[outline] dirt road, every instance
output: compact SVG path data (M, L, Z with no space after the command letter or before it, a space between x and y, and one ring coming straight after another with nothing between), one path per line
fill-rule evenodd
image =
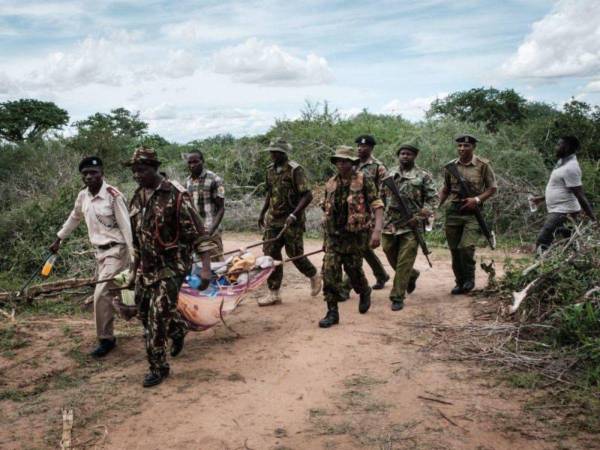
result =
M433 256L435 270L429 270L420 256L416 266L423 272L415 292L410 296L403 311L393 313L389 308L388 289L374 292L372 309L365 315L358 314L356 294L340 306L341 324L328 330L318 329L317 322L326 311L322 297L310 298L308 281L291 266L285 266L283 304L259 309L254 300L265 291L254 292L227 321L241 336L237 338L221 326L204 333L190 333L183 354L171 361L172 375L160 386L144 390L140 384L146 369L140 325L119 323L119 349L101 362L91 361L83 355L93 344L93 325L89 314L79 318L25 319L19 329L29 344L10 357L1 358L2 384L0 442L0 448L58 448L62 427L61 408L73 408L75 419L72 433L75 446L114 449L337 449L373 448L378 449L535 449L556 448L556 443L540 440L543 428L523 411L523 391L513 390L488 377L481 377L479 368L445 359L449 345L433 327L414 327L414 323L437 323L462 324L472 320L472 299L465 296L453 297L448 294L454 283L446 250L438 250ZM227 248L236 248L257 237L242 235L225 242ZM319 248L318 241L307 241L307 251ZM486 284L483 275L478 271L478 285ZM321 254L312 259L320 267Z

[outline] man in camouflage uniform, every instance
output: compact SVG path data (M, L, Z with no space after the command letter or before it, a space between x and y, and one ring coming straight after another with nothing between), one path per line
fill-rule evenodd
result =
M343 297L342 268L348 275L355 291L360 294L359 311L362 315L369 310L371 290L362 269L362 260L363 250L369 242L372 249L380 245L382 225L382 211L383 205L373 181L362 172L354 170L358 160L351 146L339 146L330 161L335 164L338 174L327 181L325 196L322 205L324 211L325 251L322 268L324 284L323 291L328 310L326 315L319 323L319 327L326 328L339 323L338 303ZM373 217L376 221L373 227Z
M416 281L420 274L414 267L418 249L418 244L414 233L398 210L398 202L392 192L384 185L381 192L386 206L384 216L384 227L382 241L383 249L390 264L396 270L392 289L390 293L391 309L397 311L403 308L406 293L412 293L416 287ZM402 144L397 151L399 166L391 170L388 175L393 179L400 193L406 200L411 210L412 218L423 232L423 222L433 214L433 210L437 205L438 197L431 174L415 165L415 160L419 152L418 148L408 144Z
M263 245L263 253L277 260L283 260L282 249L284 247L289 258L300 256L304 253L303 240L303 234L305 230L305 209L312 200L312 195L303 167L293 161L289 160L288 154L293 147L282 138L275 138L270 144L266 151L270 152L272 163L268 166L266 178L267 195L258 221L259 227L264 228L263 241L274 240L283 231L283 235L272 242L268 242ZM268 279L269 297L257 300L260 306L272 305L281 302L280 291L283 275L283 268L280 264L274 270ZM310 278L312 296L316 296L321 291L321 278L315 267L308 258L304 257L292 261L301 273Z
M447 168L444 169L444 184L439 194L440 206L448 197L450 201L446 209L445 232L452 259L452 266L455 277L456 285L450 292L454 295L470 292L475 287L475 248L480 232L479 226L473 212L497 192L497 186L495 177L492 167L488 161L473 154L476 147L477 139L469 134L459 135L456 140L459 157L448 164L455 164L459 173L465 178L475 196L463 199L460 198L460 185L458 179L451 175Z
M125 164L131 167L134 179L139 185L130 203L130 210L135 260L134 264L135 284L135 298L139 316L144 326L147 355L151 371L144 378L143 387L149 387L158 384L169 375L169 365L166 359L166 349L167 337L172 338L171 355L176 356L182 350L186 329L185 323L177 311L178 294L185 276L190 270L194 251L201 257L203 269L201 274L202 282L200 289L208 287L210 276L210 253L216 247L208 239L201 219L192 204L187 190L177 182L165 179L158 171L160 163L154 150L146 147L139 147Z
M186 180L186 187L193 200L193 203L204 222L209 238L216 246L215 250L211 255L212 261L223 261L223 248L220 225L224 214L224 202L225 192L222 178L204 167L204 158L201 150L195 150L186 155L188 167L190 174Z

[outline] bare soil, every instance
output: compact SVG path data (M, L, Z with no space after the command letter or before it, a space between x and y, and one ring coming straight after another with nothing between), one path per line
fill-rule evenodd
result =
M0 352L0 449L60 448L63 408L74 411L73 448L138 449L506 449L592 448L594 442L574 442L523 408L530 391L511 388L497 378L484 374L479 366L446 359L452 344L433 328L415 328L414 323L464 324L473 320L473 297L448 295L454 284L447 251L440 249L433 254L434 269L429 271L421 255L416 264L422 273L415 292L409 296L404 311L392 312L389 307L389 288L374 292L371 310L365 315L358 314L356 294L340 305L341 323L328 330L316 326L326 309L321 296L310 297L308 281L291 265L285 267L282 305L260 308L255 300L266 293L265 287L252 293L226 321L241 336L237 337L220 325L204 333L189 333L183 353L171 361L171 375L162 385L146 390L140 384L147 369L141 327L137 322L118 321L118 348L105 359L96 362L85 355L95 344L93 321L89 312L68 316L22 317L17 323L12 342L21 341L13 350ZM227 249L238 248L258 238L252 235L233 235L224 241ZM306 251L319 249L319 241L306 240ZM478 286L486 285L485 274L478 270ZM322 254L311 259L320 268ZM500 251L494 255L498 264L504 258ZM370 269L365 265L367 276L372 280Z

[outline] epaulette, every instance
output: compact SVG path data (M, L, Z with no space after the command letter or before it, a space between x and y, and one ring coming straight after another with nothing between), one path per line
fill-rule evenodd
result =
M299 167L303 167L301 165L294 161L288 160L288 163L292 169L293 170Z
M116 198L123 195L122 194L122 193L115 188L111 186L107 186L107 190L112 196Z
M488 163L490 163L488 159L480 157L481 156L475 155L477 156L473 156L475 157L480 161L488 165L490 164Z

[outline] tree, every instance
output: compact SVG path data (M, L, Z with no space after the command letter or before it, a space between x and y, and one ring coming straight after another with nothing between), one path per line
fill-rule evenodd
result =
M98 155L106 160L105 164L116 164L121 159L127 156L141 137L145 136L148 124L139 119L139 112L133 113L123 108L112 109L110 114L97 113L83 120L73 123L78 133L70 141L69 145L81 153Z
M444 117L451 117L463 122L478 123L484 123L487 130L493 133L497 132L500 124L517 124L523 121L526 115L526 107L527 101L512 89L500 90L489 88L476 88L466 91L455 92L444 98L435 100L426 114L428 118L439 116Z
M60 129L69 122L69 114L52 102L45 102L33 99L21 99L16 101L11 101L0 103L0 137L11 142L16 142L31 141L40 138L47 132L54 129Z

